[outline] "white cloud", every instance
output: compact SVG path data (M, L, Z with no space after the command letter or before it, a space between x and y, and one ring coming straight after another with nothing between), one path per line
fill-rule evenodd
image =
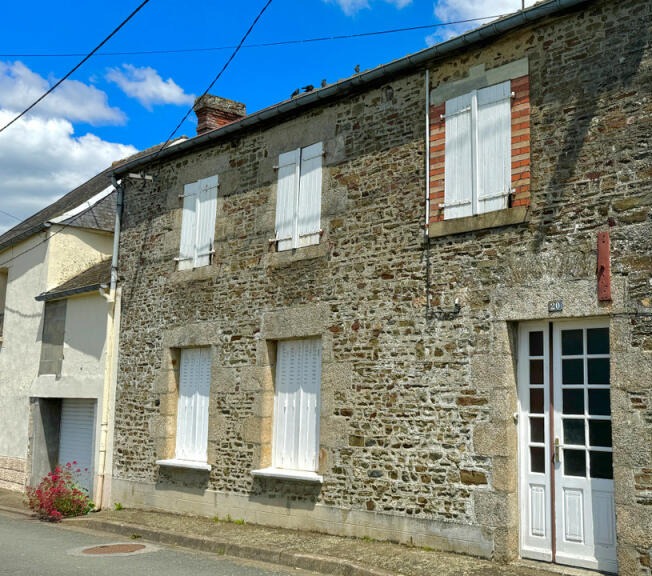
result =
M67 80L30 112L31 116L64 118L74 122L82 121L93 125L108 124L123 124L126 118L121 109L109 107L106 93L94 87L75 80ZM18 114L44 93L55 82L50 82L20 62L9 63L0 61L0 108Z
M136 99L145 107L150 110L154 104L164 104L189 105L194 102L194 95L188 94L170 78L164 81L155 69L148 67L138 67L124 63L121 69L117 68L110 69L106 76L107 80L116 84L129 96Z
M363 9L371 8L369 0L326 0L327 2L338 4L346 15L352 15ZM401 9L411 4L413 0L383 0L387 3L394 5L396 8Z
M437 0L434 5L434 15L442 22L447 22L477 18L488 17L486 21L476 21L451 27L446 27L445 31L432 34L426 38L426 44L432 45L438 42L459 34L465 31L479 26L495 17L515 12L521 9L521 0ZM537 0L525 0L525 7L533 5Z
M67 119L32 116L20 119L0 135L0 208L22 219L41 209L107 167L114 161L137 152L134 147L105 141L90 133L79 137L75 136L72 124ZM17 221L0 213L0 234L15 225ZM4 125L15 116L14 111L0 110L0 125Z

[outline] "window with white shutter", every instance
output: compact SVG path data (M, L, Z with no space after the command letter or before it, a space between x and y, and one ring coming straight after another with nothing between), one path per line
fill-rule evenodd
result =
M208 412L211 370L211 361L210 348L190 348L181 350L178 397L176 448L175 459L179 461L202 462L207 462L208 420Z
M177 259L179 270L189 269L209 265L214 253L214 244L218 181L217 175L184 185L182 223L179 255Z
M280 341L277 348L277 362L276 369L272 465L274 469L304 471L316 471L318 467L320 393L321 373L321 339L316 338Z
M446 101L445 120L445 188L444 219L464 217L507 208L511 185L511 100L510 81L473 91Z
M319 142L310 146L284 153L279 156L276 214L276 242L278 251L288 250L319 243L321 224L321 200L323 144Z

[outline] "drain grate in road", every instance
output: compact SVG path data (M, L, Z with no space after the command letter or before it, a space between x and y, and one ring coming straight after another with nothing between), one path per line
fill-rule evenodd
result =
M119 543L117 544L112 544L96 546L82 550L82 554L95 555L126 554L132 553L143 550L147 547L142 544L133 544Z
M76 548L67 552L69 555L76 556L96 557L114 556L128 556L157 551L159 549L157 546L147 543L113 542L105 544Z

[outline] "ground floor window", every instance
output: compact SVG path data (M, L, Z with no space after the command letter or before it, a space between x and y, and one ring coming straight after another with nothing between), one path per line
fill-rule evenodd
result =
M321 381L321 355L322 345L320 338L278 341L275 386L272 467L279 469L307 471L316 471L318 467L320 387Z
M179 386L178 393L177 426L175 459L184 461L207 462L208 418L209 396L211 373L211 362L210 347L182 349L180 355Z

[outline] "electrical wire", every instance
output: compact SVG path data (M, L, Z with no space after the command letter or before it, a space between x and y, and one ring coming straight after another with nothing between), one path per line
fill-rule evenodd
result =
M256 16L236 47L221 69L201 95L200 98L206 95L226 70L240 50L248 37L273 0L268 0L266 3ZM193 107L191 106L160 148L153 157L152 160L155 160L161 152L169 143L175 134L191 113L193 111Z
M84 64L88 60L103 46L151 0L144 0L137 8L130 13L128 17L121 22L114 30L76 65L49 89L30 105L0 129L0 133L10 126L19 119L36 106Z
M20 222L22 221L21 218L18 217L10 213L3 210L0 210L0 213L12 218Z
M273 0L268 0L251 24L232 54L206 89L203 94L204 95L209 91L225 71L228 67L239 51L242 45ZM47 242L56 235L62 232L80 217L94 207L90 206L71 219L71 220L49 235L40 242L13 256L7 260L2 261L4 266L41 245ZM154 160L163 148L168 144L176 132L192 111L192 106L165 142L154 156ZM148 2L150 0L145 0L138 9Z
M433 24L408 27L343 35L337 35L300 39L287 40L243 45L242 48L261 48L332 41L367 37L423 30L475 22L484 20L501 18L505 14L501 14ZM99 52L94 56L118 56L141 55L174 54L206 52L227 50L237 48L234 45L214 47L133 51ZM74 57L83 56L83 53L0 53L0 58L21 58Z

